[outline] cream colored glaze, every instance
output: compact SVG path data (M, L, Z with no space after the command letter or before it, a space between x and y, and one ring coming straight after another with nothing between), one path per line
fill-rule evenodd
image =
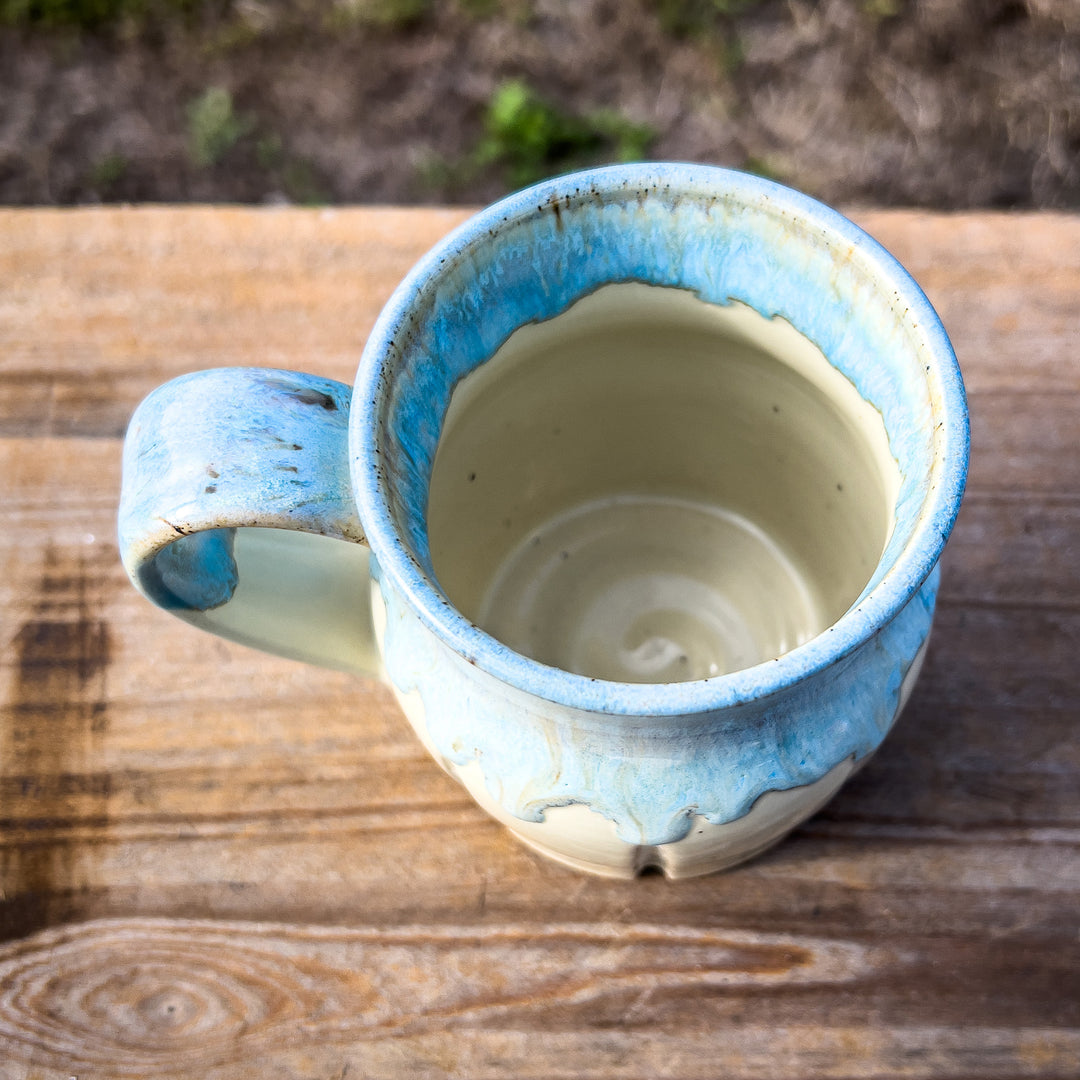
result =
M543 823L527 822L512 817L488 796L478 762L452 769L483 809L510 828L521 840L542 854L575 869L614 878L632 878L647 869L660 869L668 878L681 879L726 869L760 854L827 803L855 769L852 759L845 759L814 784L783 791L771 791L762 795L744 817L718 826L700 817L692 818L689 834L678 842L654 846L631 845L616 837L614 823L582 804L548 808Z
M684 290L620 283L598 290L555 319L522 328L455 390L436 457L429 496L428 519L433 568L445 593L464 614L512 648L544 663L583 675L625 682L665 683L710 677L774 658L821 632L853 604L864 590L890 534L899 479L880 415L807 339L782 320L767 320L743 305L708 305Z
M228 639L263 648L269 640L280 655L333 668L375 675L381 672L381 661L372 643L368 598L369 552L365 545L313 534L282 529L247 527L236 530L233 552L238 572L235 600L204 612L176 611L177 615Z
M463 784L479 806L539 853L572 868L614 878L632 878L647 869L658 868L670 879L688 878L730 868L763 852L824 806L850 776L863 767L872 755L856 760L844 758L815 783L785 790L764 792L742 818L716 825L700 817L693 818L687 836L673 843L653 846L629 844L617 837L615 824L584 804L548 807L541 822L524 821L508 812L490 793L478 760L461 765L446 759L430 738L423 701L418 692L403 693L391 684L395 697L421 742L439 765ZM892 723L900 716L917 681L930 638L920 648L902 682ZM378 585L372 582L372 605L375 634L381 650L386 628L386 612Z
M783 653L808 639L824 621L817 600L783 550L746 519L705 502L644 494L617 496L580 505L543 524L503 560L476 615L476 622L497 638L533 658L571 672L614 681L664 683L707 678L758 663L762 658Z

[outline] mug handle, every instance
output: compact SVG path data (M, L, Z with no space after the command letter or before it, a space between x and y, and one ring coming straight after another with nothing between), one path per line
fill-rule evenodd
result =
M197 372L177 378L153 391L135 411L125 437L118 530L122 561L135 587L151 601L188 622L226 638L279 655L367 676L380 674L381 664L373 633L367 547L352 497L348 458L349 386L311 375L278 369L228 368Z

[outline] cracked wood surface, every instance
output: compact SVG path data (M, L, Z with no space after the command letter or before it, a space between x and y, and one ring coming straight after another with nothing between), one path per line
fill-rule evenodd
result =
M489 820L426 758L384 687L265 656L203 635L149 606L126 584L113 541L121 433L136 401L165 378L223 363L292 367L348 381L377 311L413 261L465 214L454 210L141 209L0 211L0 930L0 1078L531 1078L758 1077L1073 1078L1080 1074L1080 217L1061 215L949 215L864 211L852 215L908 265L940 311L958 351L970 393L974 445L969 492L945 558L939 613L924 674L905 716L875 758L827 808L771 853L731 873L674 884L654 875L629 883L586 878L537 858Z

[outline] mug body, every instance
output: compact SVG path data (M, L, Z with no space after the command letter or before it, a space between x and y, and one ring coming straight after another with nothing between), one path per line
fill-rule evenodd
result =
M969 441L962 383L948 339L926 298L894 259L848 221L812 200L764 180L709 167L649 164L602 169L553 180L491 206L447 238L401 283L369 338L354 391L349 428L352 488L372 553L375 622L388 676L409 719L431 752L489 811L534 847L581 868L625 877L653 865L676 877L718 870L759 852L820 807L880 744L909 695L925 651L937 587L937 562L962 497Z
M394 694L410 723L435 760L464 785L481 807L539 852L582 871L628 878L655 867L671 878L691 877L731 867L765 850L826 803L878 746L907 702L925 653L937 589L937 569L896 618L849 655L783 687L731 705L680 714L665 713L665 687L656 685L652 708L643 700L635 713L604 711L603 686L595 686L588 707L578 707L524 690L488 672L433 631L377 568L373 600L376 632ZM578 689L569 675L568 697Z

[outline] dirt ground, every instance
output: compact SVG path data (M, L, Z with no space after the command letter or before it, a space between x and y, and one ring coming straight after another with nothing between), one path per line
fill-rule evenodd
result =
M80 29L10 19L0 31L0 202L15 204L115 201L360 202L484 202L531 176L622 155L715 162L768 174L834 203L944 207L1080 207L1080 2L1076 0L667 0L429 0L219 0L178 15L160 11Z

